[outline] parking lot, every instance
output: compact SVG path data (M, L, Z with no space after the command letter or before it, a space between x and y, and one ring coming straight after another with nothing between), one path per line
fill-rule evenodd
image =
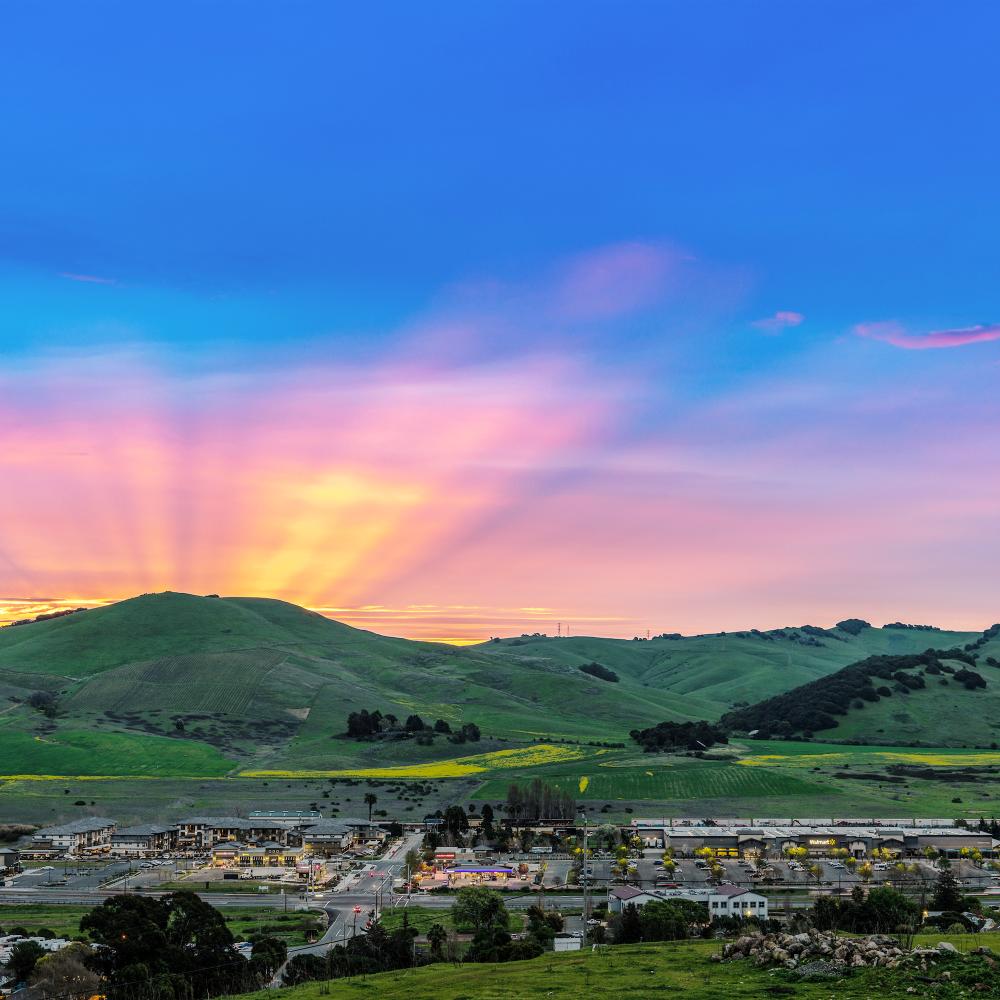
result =
M78 867L72 861L26 868L21 874L7 879L8 886L24 889L44 888L74 890L92 890L107 886L113 887L124 883L127 877L129 886L154 885L175 880L180 874L190 869L196 863L188 860L166 861L154 861L120 860L97 864L89 864Z
M803 891L819 886L828 889L848 890L864 880L841 861L814 857L798 863L781 860L767 861L765 877L751 878L753 867L737 859L718 859L723 871L722 880L744 887L791 886ZM677 858L675 871L669 875L660 863L662 851L649 849L639 859L632 859L634 866L625 880L630 884L651 888L655 887L657 881L674 883L681 887L702 886L711 878L708 868L699 865L695 859ZM893 862L877 862L869 880L870 885L924 882L929 886L937 879L940 870L926 859L903 859L908 869L916 865L917 872L898 873ZM1000 874L963 860L954 860L951 869L961 887L969 891L996 888L1000 893ZM621 879L612 860L592 860L588 866L590 884L597 888ZM817 876L808 869L817 864L822 872Z

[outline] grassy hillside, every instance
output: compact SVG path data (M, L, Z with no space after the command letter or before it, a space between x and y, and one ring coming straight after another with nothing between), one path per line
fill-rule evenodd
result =
M574 667L595 661L616 671L623 680L649 691L668 694L677 717L714 719L736 703L755 702L831 673L851 663L876 654L899 654L919 652L929 647L959 646L978 638L980 633L867 628L854 635L837 628L823 630L824 635L813 635L798 627L762 633L745 632L642 641L629 641L589 637L555 638L526 636L489 643L477 648L496 655L511 656L527 664L566 664Z
M863 970L831 980L805 981L783 970L763 969L744 961L713 963L709 957L720 949L720 942L689 941L672 943L616 946L593 952L547 954L534 960L503 964L438 964L418 969L309 984L284 991L289 1000L314 1000L321 997L344 998L376 996L388 1000L523 1000L534 997L573 1000L582 997L646 1000L654 996L676 996L691 1000L756 1000L770 996L792 996L808 1000L870 1000L873 996L890 1000L930 995L928 976L899 970ZM932 995L945 1000L965 996L970 989L966 982L934 981ZM995 995L994 974L981 963L974 970L983 981L974 988L984 995ZM967 942L939 934L919 944L935 946L941 940L957 941L956 947L966 949ZM269 994L261 993L249 995L260 1000ZM977 943L989 943L988 936Z
M978 635L869 628L858 632L806 628L637 642L581 637L558 640L528 636L464 649L381 636L344 625L285 602L253 598L219 598L167 593L139 597L103 608L0 631L0 775L128 776L199 779L227 774L320 775L407 769L530 744L627 742L629 730L668 720L715 718L732 706L825 675L871 653L901 653L970 641ZM439 736L429 747L412 740L363 742L342 738L348 713L361 708L458 724L476 722L484 738L476 745L456 745ZM58 711L50 718L25 703L33 691L56 694ZM578 667L595 661L618 674L617 683L584 674Z

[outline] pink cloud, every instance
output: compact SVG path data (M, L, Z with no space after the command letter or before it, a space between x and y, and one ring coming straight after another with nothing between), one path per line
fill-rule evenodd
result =
M753 322L752 326L770 333L775 333L790 327L795 327L801 324L805 318L804 314L795 311L785 310L779 310L771 316Z
M83 274L68 272L60 272L59 276L72 281L106 285L112 285L116 284L116 280L93 275Z
M979 325L971 327L929 332L925 334L910 334L899 323L893 322L860 323L854 327L854 332L859 336L884 342L900 348L915 350L949 348L962 346L975 343L1000 340L1000 324Z
M604 319L625 314L651 305L666 292L676 275L678 267L687 257L673 249L641 242L627 242L604 247L573 259L564 270L554 292L554 310L559 316L569 319Z

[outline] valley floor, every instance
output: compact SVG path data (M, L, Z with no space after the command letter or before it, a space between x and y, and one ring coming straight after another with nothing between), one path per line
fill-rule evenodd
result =
M290 770L253 777L178 777L41 775L0 778L0 813L5 821L48 824L87 815L108 815L123 823L170 819L196 813L231 814L254 808L318 808L325 815L352 816L364 811L363 796L371 790L378 796L377 812L402 821L415 820L455 802L503 803L509 784L527 782L537 777L568 792L594 814L618 821L634 817L927 817L975 820L996 815L1000 791L1000 751L862 746L771 741L748 741L716 749L704 758L568 745L457 755L449 759L378 769L362 766L306 775ZM889 771L900 766L917 769L903 777Z

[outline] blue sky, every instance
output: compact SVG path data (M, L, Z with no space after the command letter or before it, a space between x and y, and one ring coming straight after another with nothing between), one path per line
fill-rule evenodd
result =
M995 45L1000 12L989 3L721 3L133 4L24 3L5 9L0 84L5 100L0 192L0 345L8 361L8 399L32 384L82 419L90 388L58 367L80 365L122 390L122 365L155 379L170 428L197 422L188 405L209 390L190 381L198 372L286 386L315 366L349 366L361 382L392 359L460 381L469 369L537 370L557 357L575 368L576 404L585 410L610 382L617 387L599 419L579 421L576 469L566 474L548 454L484 518L529 519L538 498L590 474L613 496L589 516L633 503L595 453L656 455L702 449L684 468L734 468L734 437L751 436L757 475L777 484L796 467L790 428L803 428L802 449L834 463L855 443L872 451L872 466L854 471L851 503L860 514L886 491L877 460L906 448L942 473L941 458L921 452L941 433L923 424L929 412L947 416L962 453L990 455L996 429L988 402L997 372L998 213ZM610 594L580 593L567 610L647 621L680 598L665 591L631 614ZM67 592L79 577L34 571L27 552L1 589L12 593ZM800 569L752 612L783 620L805 572ZM854 392L860 414L904 396L874 427L837 409ZM702 626L715 589L707 583L678 623ZM941 507L931 502L918 530L944 548ZM406 575L447 604L445 590L424 561ZM395 583L381 579L353 600L402 602ZM674 495L670 479L630 486L637 497ZM565 581L554 578L527 603L554 606ZM14 513L29 536L41 530L16 489ZM565 296L581 294L606 281L588 308L566 308ZM932 609L937 595L911 587L901 602ZM740 592L723 589L721 617L738 616ZM87 583L100 597L131 586L124 568L112 587ZM800 530L820 531L826 515L804 500L813 517ZM664 527L646 512L643 539ZM978 497L992 496L992 481L969 486ZM838 602L849 587L836 582L825 597ZM720 554L705 534L705 564ZM734 530L743 514L719 513ZM511 384L510 407L527 406ZM457 592L473 586L455 569ZM636 592L653 585L640 569Z

